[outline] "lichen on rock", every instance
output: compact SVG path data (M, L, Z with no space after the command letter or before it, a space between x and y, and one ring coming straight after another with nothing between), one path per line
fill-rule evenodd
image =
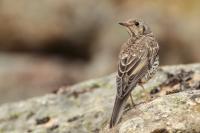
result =
M38 97L15 103L5 104L0 107L0 133L26 133L24 132L33 133L69 133L108 132L117 132L124 133L133 132L137 133L145 132L143 133L180 132L200 132L200 64L193 64L189 65L183 65L162 67L152 80L151 80L145 85L146 93L140 87L136 87L132 93L136 104L134 108L130 107L128 102L123 116L120 123L112 129L108 129L108 125L112 109L116 91L115 88L115 74L105 77L84 82L73 86L60 89L54 94L47 94L46 96ZM147 92L151 97L150 99L145 97Z

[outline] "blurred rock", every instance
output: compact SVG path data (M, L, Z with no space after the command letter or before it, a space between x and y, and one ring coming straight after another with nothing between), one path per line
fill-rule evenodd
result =
M0 40L1 44L0 48L1 50L24 51L40 51L55 52L59 54L65 54L71 57L76 56L82 59L89 58L90 50L91 45L95 45L94 40L98 34L102 21L107 21L106 17L111 16L102 10L105 6L109 6L109 2L100 2L89 0L81 1L83 2L70 0L64 1L60 0L56 1L49 0L45 1L28 1L24 0L16 1L12 1L2 0L0 3Z
M81 1L65 0L66 1L59 0L55 1L51 0L43 1L28 1L24 0L16 1L1 0L0 3L0 44L0 51L29 51L57 53L57 54L66 55L65 57L71 58L75 57L84 60L92 60L90 65L99 67L100 72L96 75L102 75L101 73L111 72L114 65L108 65L111 64L115 64L117 52L120 46L128 37L124 29L117 25L117 22L120 21L135 17L144 19L151 27L160 43L162 49L161 54L162 64L186 63L200 61L200 58L198 53L199 45L199 24L200 18L198 14L200 2L196 0L189 1L178 1L174 2L173 0L156 2L152 0L142 2L137 0L124 0L126 1L116 0L108 1L104 0L100 1L88 0ZM183 51L178 51L180 47ZM102 65L97 63L102 61ZM109 67L104 67L105 65Z
M17 132L27 132L36 133L40 132L49 133L67 133L74 132L72 133L104 132L140 132L149 133L151 132L156 133L160 131L164 131L169 132L173 131L184 132L194 132L192 131L200 132L199 125L200 121L199 110L199 100L200 92L198 86L190 88L183 87L181 91L165 95L156 95L162 92L162 88L156 94L152 94L152 98L149 102L144 95L144 91L140 87L136 87L132 93L136 104L135 108L128 110L124 115L120 124L112 129L107 129L113 105L115 93L115 74L110 75L110 76L98 79L88 81L69 87L64 87L57 92L57 94L49 94L42 97L34 98L16 103L9 104L5 104L0 107L0 130L2 133ZM147 92L151 92L155 88L164 84L170 79L179 75L180 79L185 80L188 82L199 83L200 71L200 64L194 64L192 65L184 65L164 67L159 71L153 79L148 82L145 86ZM181 82L176 82L176 84L182 84L182 80ZM185 77L191 77L190 79L186 79ZM180 78L181 74L184 78ZM129 102L126 106L129 107Z
M160 56L161 64L177 64L197 62L200 62L199 50L200 46L199 44L200 40L199 36L200 28L199 24L200 20L199 14L200 10L200 1L196 0L184 1L175 1L171 0L165 1L159 1L147 0L143 1L135 0L109 0L111 1L103 0L99 1L95 0L84 0L80 1L68 0L56 0L58 1L50 0L42 1L36 0L32 1L22 0L0 0L0 52L8 52L8 54L28 54L31 56L40 55L49 57L56 56L62 59L62 62L66 65L59 67L64 67L67 72L75 73L76 76L68 76L71 84L90 78L102 76L116 71L118 53L121 45L128 39L128 35L125 29L117 24L117 22L133 18L140 18L145 20L151 28L160 44ZM15 84L3 80L5 86L16 86L13 88L20 88ZM24 67L30 68L28 64L24 63ZM77 67L73 64L77 64L77 62L82 62ZM1 92L5 90L4 88L0 88ZM16 60L16 63L21 62ZM16 65L11 63L11 66Z
M41 95L45 93L53 91L62 86L71 85L82 77L82 75L80 75L81 70L79 69L84 68L84 66L81 62L71 63L66 61L62 61L62 60L55 57L35 56L25 55L12 54L8 55L4 54L0 54L0 59L0 104L7 102L16 101L28 98L34 96Z

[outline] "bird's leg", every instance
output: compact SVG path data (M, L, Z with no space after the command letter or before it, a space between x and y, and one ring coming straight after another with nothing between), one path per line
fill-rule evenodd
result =
M132 104L129 103L127 104L124 110L124 112L128 112L126 111L130 110L136 106L136 105L133 101L133 99L131 93L128 95L130 97L131 103Z
M142 87L143 91L145 91L146 92L144 87L142 83L140 84L138 84Z
M131 100L132 106L133 108L135 106L135 102L134 104L133 99L131 94L130 92L129 96Z
M145 94L145 97L148 102L151 98L150 94L147 92L146 91L143 85L144 84L139 84L142 88Z

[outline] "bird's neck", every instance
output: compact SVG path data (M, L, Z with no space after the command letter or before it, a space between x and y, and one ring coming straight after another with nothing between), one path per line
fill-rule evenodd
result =
M128 40L128 44L127 42L128 45L135 44L136 41L141 39L145 37L154 37L153 33L152 32L144 35L131 36Z
M143 35L139 35L141 36L131 36L128 40L128 44L133 44L139 39L143 37Z

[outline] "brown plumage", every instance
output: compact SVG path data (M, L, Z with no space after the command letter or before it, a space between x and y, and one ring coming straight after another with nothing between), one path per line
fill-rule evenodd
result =
M159 64L159 58L158 54L159 46L153 35L153 34L148 26L141 20L136 19L134 20L129 20L126 22L118 23L121 25L126 27L130 35L130 37L128 41L122 45L122 47L119 55L118 72L116 79L117 89L117 93L110 122L110 128L111 128L116 125L119 121L123 112L126 102L131 93L131 92L138 83L142 83L146 82L155 74Z

